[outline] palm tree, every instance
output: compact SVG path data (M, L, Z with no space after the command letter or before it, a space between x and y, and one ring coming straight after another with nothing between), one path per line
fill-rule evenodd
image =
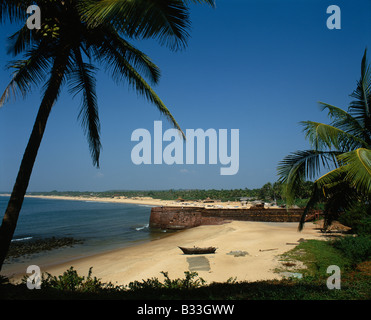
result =
M324 170L329 171L315 180L311 196L299 223L299 230L302 230L307 213L317 203L324 202L325 229L343 210L348 209L361 200L366 205L370 206L371 186L371 70L366 59L367 53L367 48L363 56L361 66L361 76L356 88L350 96L356 100L351 102L347 111L329 104L320 102L321 110L327 110L332 124L326 124L310 121L300 122L304 127L304 132L312 147L310 150L298 151L287 156L279 163L278 172L280 179L284 184L288 203L292 203L297 191L305 180L312 180L319 176Z
M26 95L33 87L43 85L42 101L24 154L16 180L0 229L0 271L5 259L17 222L37 154L51 109L57 100L64 84L69 84L71 94L82 94L82 100L79 119L86 134L94 166L99 167L99 159L101 146L95 75L97 69L92 60L99 64L118 82L127 81L141 95L156 106L161 113L184 135L179 126L167 108L144 78L145 76L152 85L158 83L161 72L149 57L129 43L126 39L141 38L157 38L159 42L174 50L185 47L190 23L188 1L170 0L137 0L133 1L121 0L40 0L35 2L41 9L42 20L41 29L29 30L26 24L28 6L35 4L34 0L0 0L0 20L25 23L22 28L10 37L9 53L14 55L23 54L25 59L15 61L8 66L14 70L13 78L0 99L0 107L14 94ZM195 1L190 2L202 2L213 4L209 0Z

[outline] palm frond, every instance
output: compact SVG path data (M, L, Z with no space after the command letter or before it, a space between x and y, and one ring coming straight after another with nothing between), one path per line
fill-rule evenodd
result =
M76 95L82 92L82 100L80 112L78 117L84 130L84 132L87 138L92 159L95 166L99 168L99 160L101 148L102 148L100 140L100 124L98 112L98 107L96 93L96 85L95 74L96 68L90 64L84 63L79 49L75 49L74 54L76 63L73 68L69 73L71 87L70 92Z
M153 38L158 40L161 45L166 45L170 48L176 50L185 47L189 36L188 31L190 25L188 9L182 1L174 0L138 0L134 1L122 0L90 0L86 1L80 1L78 4L79 11L90 26L95 26L107 22L112 25L120 32L131 38Z
M13 77L0 99L0 108L8 101L11 96L16 96L18 93L24 97L31 89L33 85L37 85L44 81L45 76L50 66L50 64L48 52L44 51L42 47L36 47L29 51L26 56L29 59L25 60L18 60L14 62L8 64L8 68L16 70L13 73Z
M87 47L94 51L97 59L102 61L107 53L109 56L113 50L115 54L119 54L139 72L147 78L151 83L156 84L160 78L160 70L146 54L136 48L120 36L115 29L109 26L100 26L95 29L92 37L87 40Z
M278 165L278 174L280 182L284 183L285 196L286 196L288 204L292 204L296 192L304 181L313 179L320 174L322 169L328 169L332 166L337 166L336 156L340 153L336 151L326 151L306 150L304 151L297 151L285 157Z
M113 44L125 59L129 63L140 73L142 74L154 84L158 84L160 77L160 69L152 61L147 55L142 52L120 37L116 33L116 39L114 39Z
M328 111L328 115L331 120L331 125L344 131L350 134L363 140L365 133L365 129L358 120L351 116L349 113L342 109L326 103L318 102L323 112L326 108Z
M31 31L27 26L28 25L24 25L22 28L8 38L9 42L9 45L7 49L7 53L12 55L15 56L23 52L29 48L32 42Z
M356 189L361 193L367 195L371 195L371 149L360 148L346 153L344 153L338 156L339 160L343 165L336 169L329 172L318 179L316 183L322 187L326 187L328 188L340 182L338 181L345 180L352 187Z
M360 194L344 178L345 175L341 167L331 171L314 182L312 194L302 215L299 224L298 229L300 232L303 228L305 223L305 219L307 215L314 206L319 203L324 203L323 218L324 216L324 231L331 224L333 220L336 220L341 213L348 209L352 208L361 198Z
M345 163L344 167L344 171L346 174L345 179L354 187L361 192L367 195L371 195L371 150L364 148L358 148L358 149L339 155L339 159Z
M368 53L366 48L362 61L361 66L361 78L357 83L357 87L355 91L350 95L357 100L352 101L349 108L349 113L360 122L368 134L365 138L370 145L371 143L371 86L371 74L370 67L367 62L366 54Z
M148 84L132 66L123 59L123 63L125 66L126 72L126 78L139 94L144 96L157 107L157 108L169 121L181 134L184 139L185 135L177 122L163 102Z
M321 188L324 196L326 197L327 195L327 190L332 189L330 188L336 187L336 185L342 182L344 177L344 168L345 167L341 166L337 168L330 171L318 178L315 182L317 186Z
M321 123L312 121L303 121L299 123L304 126L305 136L309 141L315 150L333 149L342 150L350 150L356 147L363 146L367 146L367 143L361 139L345 131L331 125Z
M214 8L215 6L215 0L183 0L183 1L186 5L193 4L207 4Z
M0 23L3 23L8 20L8 21L13 22L25 22L27 17L27 9L30 5L34 4L34 1L30 0L0 0Z
M332 221L337 219L344 211L349 209L353 207L361 198L359 194L356 189L351 186L346 180L340 177L337 183L334 183L323 188L326 193L324 213L324 218L325 222L324 229L332 223Z
M146 97L148 101L154 104L158 109L182 135L185 139L185 135L176 121L168 109L151 87L128 61L113 47L107 42L106 45L100 48L96 48L98 52L95 57L107 66L106 70L111 72L112 75L115 80L120 83L124 80L128 82L131 87L140 95Z

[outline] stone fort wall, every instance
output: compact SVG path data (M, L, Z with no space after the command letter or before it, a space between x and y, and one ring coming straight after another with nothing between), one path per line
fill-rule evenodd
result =
M232 209L193 207L153 207L151 210L150 223L150 227L155 228L180 230L195 227L202 225L211 225L220 224L235 220L240 221L254 221L277 222L299 222L299 221L304 209L276 209L270 208L266 209L262 208L254 208L248 209L246 208Z

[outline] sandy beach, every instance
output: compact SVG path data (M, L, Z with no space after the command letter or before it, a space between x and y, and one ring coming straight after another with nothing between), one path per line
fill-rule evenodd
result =
M219 202L217 201L209 203L210 202L194 201L187 201L181 202L174 200L164 200L156 199L149 197L136 197L132 198L120 197L97 197L91 196L87 197L77 196L61 196L39 195L27 195L24 197L47 199L60 200L91 201L100 202L123 203L144 205L161 206L192 206L214 208L249 208L252 204L243 204L237 201ZM269 206L273 208L277 206Z
M239 281L252 281L270 279L278 279L283 276L274 272L274 269L281 266L278 255L288 251L293 248L299 239L323 239L323 235L314 223L307 223L302 233L297 231L297 223L277 223L235 221L221 225L202 226L182 231L161 239L130 247L116 250L49 267L41 267L41 272L48 272L54 275L59 275L72 266L82 275L87 275L89 268L93 266L93 275L105 282L111 282L118 285L125 285L132 281L157 277L163 281L162 271L168 272L170 278L184 277L184 271L195 271L208 283L225 281L232 277ZM218 248L215 254L201 255L185 255L177 246L196 247L214 246ZM230 251L246 251L246 256L234 256Z
M170 278L184 278L184 271L195 271L208 283L226 281L230 278L234 278L238 281L252 281L272 279L278 279L283 276L273 271L282 265L279 259L279 255L290 250L297 244L299 239L324 239L323 235L318 229L318 225L307 222L302 232L297 232L298 222L288 223L240 221L235 221L221 225L206 225L181 231L157 240L95 255L52 266L41 266L41 271L57 275L61 274L72 266L82 275L87 275L89 268L93 266L93 275L105 282L111 282L118 285L126 285L133 281L157 277L163 281L161 271L168 272ZM238 202L220 203L184 202L170 201L148 198L120 198L45 196L32 195L27 197L50 199L91 201L135 204L159 206L204 206L218 208L222 207L244 208L249 207ZM213 246L218 248L215 254L201 255L185 255L177 246L194 247L192 246L203 247ZM245 256L235 256L232 252L245 252ZM17 281L24 276L18 274L11 279Z

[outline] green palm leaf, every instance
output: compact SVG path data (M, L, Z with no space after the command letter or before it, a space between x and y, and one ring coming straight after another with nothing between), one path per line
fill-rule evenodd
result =
M327 109L328 111L328 115L331 120L331 125L344 131L358 138L363 140L366 132L367 132L358 120L350 115L349 113L342 109L326 103L319 102L320 106L323 111Z
M98 112L98 107L96 93L96 85L95 74L96 68L90 64L84 63L80 52L77 48L74 52L77 64L70 73L70 82L71 88L70 92L76 95L81 92L83 95L81 107L79 114L79 118L88 140L89 147L93 161L93 164L97 167L99 167L99 159L101 147L100 136L100 124Z
M7 53L15 56L22 52L26 50L31 46L32 42L32 33L30 29L28 29L27 25L24 25L21 29L9 37L9 40L10 44L7 50Z
M157 84L160 78L160 71L159 69L146 54L136 48L120 36L114 28L107 26L98 26L91 38L87 39L87 46L93 50L97 59L104 61L105 55L111 55L113 51L115 55L120 55L138 71L148 79L152 84Z
M36 47L29 51L26 57L29 59L25 60L19 60L8 64L8 69L14 69L13 75L12 79L4 91L0 99L0 108L8 101L11 96L15 96L19 94L24 97L32 88L32 85L36 85L40 83L44 80L47 73L50 67L50 57L48 51L43 47Z
M329 188L338 183L341 178L347 181L349 185L355 188L361 192L367 194L371 195L371 149L360 148L355 150L342 154L338 156L343 165L336 169L331 171L319 178L316 182L320 186Z
M8 19L11 22L20 22L18 21L24 22L27 16L27 9L30 5L34 4L34 1L30 0L0 0L0 22L2 23Z
M344 167L344 171L346 175L345 179L354 187L362 192L366 194L371 195L371 149L359 148L358 149L339 155L339 159L340 159L345 163Z
M157 38L161 44L165 44L174 49L180 48L185 46L186 40L189 36L187 30L190 26L189 15L187 8L182 1L172 0L138 0L134 1L124 0L90 0L88 1L81 1L78 5L80 11L90 26L95 26L109 22L110 24L114 25L117 30L129 37L136 38Z
M367 146L367 143L361 139L347 132L335 127L331 125L321 123L312 121L303 121L299 123L301 123L304 127L303 131L305 132L305 135L315 150L335 149L340 150L347 150L352 149L359 146Z
M361 77L357 84L357 88L350 96L356 98L356 100L352 101L349 108L349 113L360 122L365 129L364 136L365 141L371 146L371 112L370 108L371 104L371 72L370 67L367 63L367 57L366 59L367 50L365 50L362 61L361 66Z
M297 151L285 157L278 165L278 174L280 182L284 183L285 193L288 204L292 204L297 190L299 190L300 186L304 181L313 179L320 174L321 170L330 168L337 165L336 156L341 153L334 151L326 151L306 150L304 151Z
M121 71L126 73L126 78L129 82L135 89L138 92L145 97L156 106L161 113L166 116L166 117L181 134L185 140L185 135L179 125L166 106L158 96L148 84L132 66L125 60L121 60L122 65L125 66L125 71L123 70Z
M158 109L173 125L181 134L185 139L185 135L167 107L150 86L134 67L127 61L120 51L120 47L115 46L110 41L106 41L103 46L94 48L95 56L96 59L105 65L105 70L111 72L113 78L118 82L127 81L131 87L132 87L141 95L145 97L158 108Z

